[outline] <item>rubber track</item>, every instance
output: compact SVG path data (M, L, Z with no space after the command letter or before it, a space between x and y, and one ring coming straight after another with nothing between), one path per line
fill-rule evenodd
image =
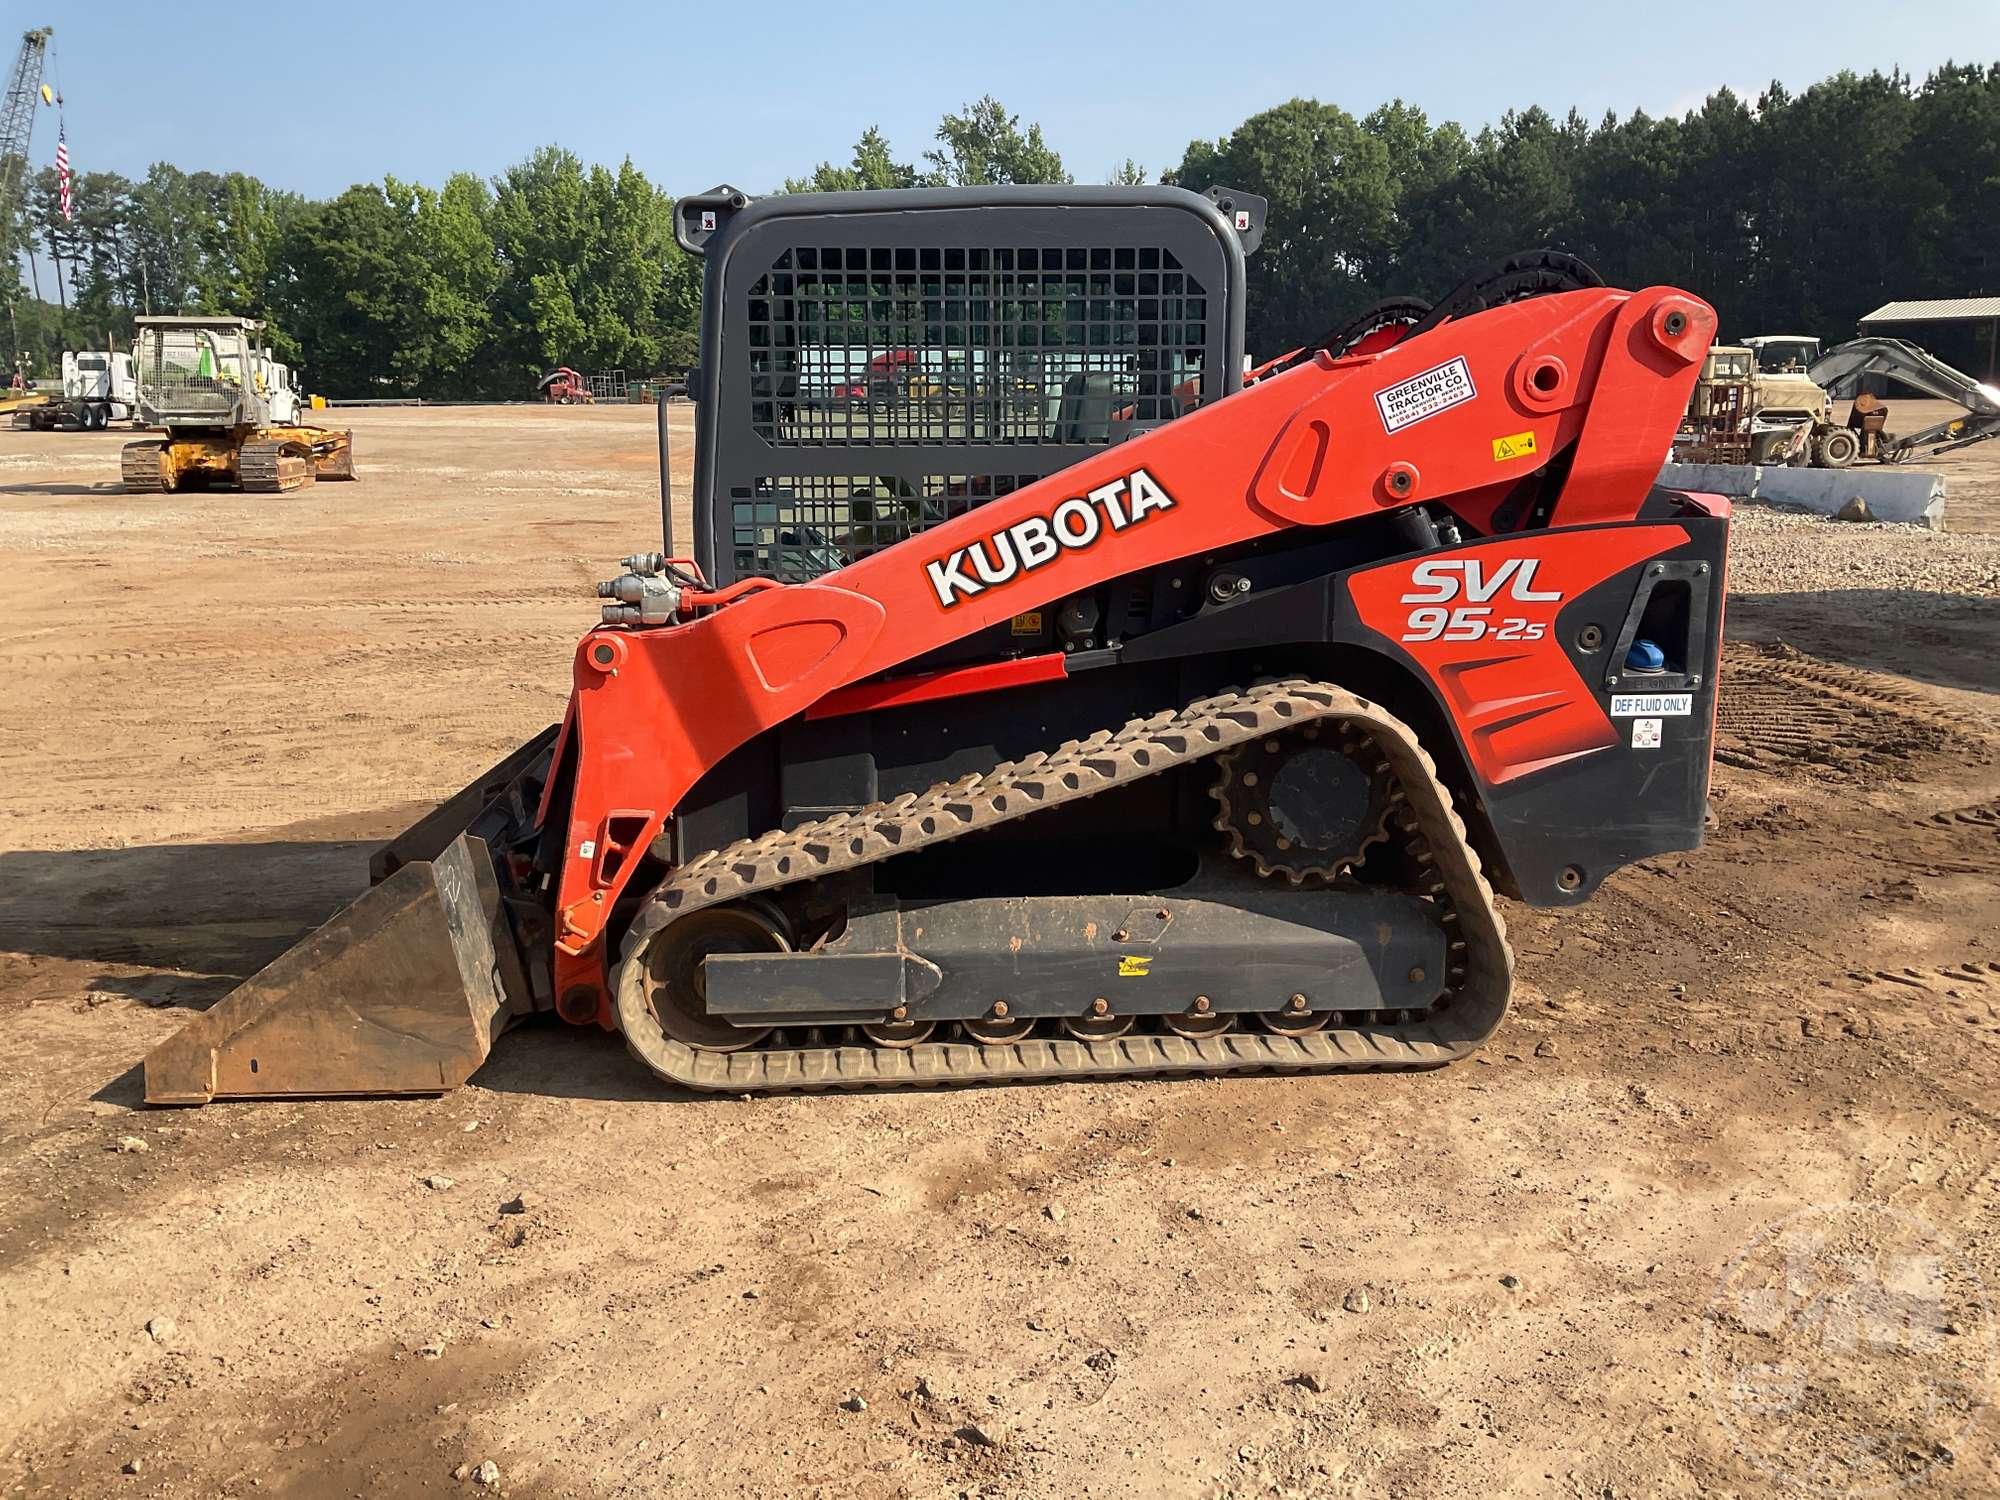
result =
M966 1082L1283 1070L1336 1070L1437 1067L1468 1055L1492 1033L1506 1012L1513 962L1490 888L1430 758L1407 727L1381 708L1327 684L1292 678L1210 698L916 794L712 851L674 872L638 911L624 940L615 985L618 1022L634 1055L663 1077L696 1089L738 1092L906 1086ZM1395 815L1426 878L1419 890L1439 903L1449 951L1447 999L1405 1023L1339 1027L1296 1038L1238 1030L1203 1039L1136 1033L1105 1041L1031 1037L1015 1043L929 1042L902 1049L870 1046L760 1047L729 1053L700 1051L666 1036L645 1001L643 954L651 936L692 911L859 867L979 831L1215 755L1253 739L1327 721L1352 723L1370 734L1389 761L1398 788Z

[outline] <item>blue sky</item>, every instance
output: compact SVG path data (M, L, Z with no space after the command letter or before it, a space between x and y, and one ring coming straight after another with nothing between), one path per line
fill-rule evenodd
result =
M2000 60L2000 0L1818 0L1766 25L1740 0L1665 4L1319 3L954 3L644 4L591 0L573 6L433 0L298 7L207 4L64 6L36 0L10 9L19 26L51 22L75 168L140 174L156 159L192 169L246 170L274 185L321 196L388 173L431 183L460 168L490 175L552 140L595 162L630 157L655 180L679 193L726 181L756 193L827 158L844 161L862 128L879 123L906 160L923 151L940 115L988 91L1043 129L1080 181L1096 181L1130 154L1154 173L1177 162L1191 138L1222 135L1252 112L1301 94L1363 112L1395 95L1474 128L1517 106L1679 113L1724 83L1754 96L1775 76L1794 89L1839 69L1901 66L1920 77L1939 62ZM36 166L53 159L55 124L45 110L33 146Z

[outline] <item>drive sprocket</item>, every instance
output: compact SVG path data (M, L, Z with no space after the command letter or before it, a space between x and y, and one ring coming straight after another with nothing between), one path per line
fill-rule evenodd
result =
M1251 741L1217 757L1218 775L1212 790L1218 809L1213 825L1227 837L1232 855L1253 865L1261 876L1283 878L1295 884L1336 879L1362 863L1371 847L1387 839L1394 787L1388 761L1365 734L1351 726L1315 726Z

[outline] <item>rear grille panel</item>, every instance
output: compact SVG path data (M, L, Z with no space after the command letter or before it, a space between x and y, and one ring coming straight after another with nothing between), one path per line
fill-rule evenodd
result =
M141 331L137 377L142 402L159 414L200 420L229 421L243 401L242 376L245 352L239 339L205 330L181 328L152 328Z

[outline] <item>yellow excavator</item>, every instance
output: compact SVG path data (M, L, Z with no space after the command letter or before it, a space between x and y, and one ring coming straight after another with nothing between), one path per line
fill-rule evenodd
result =
M135 347L140 422L165 434L126 445L122 454L122 480L127 492L157 492L219 484L254 492L289 492L321 479L355 479L351 432L300 423L300 397L287 369L273 360L259 321L235 316L153 316L137 320Z

